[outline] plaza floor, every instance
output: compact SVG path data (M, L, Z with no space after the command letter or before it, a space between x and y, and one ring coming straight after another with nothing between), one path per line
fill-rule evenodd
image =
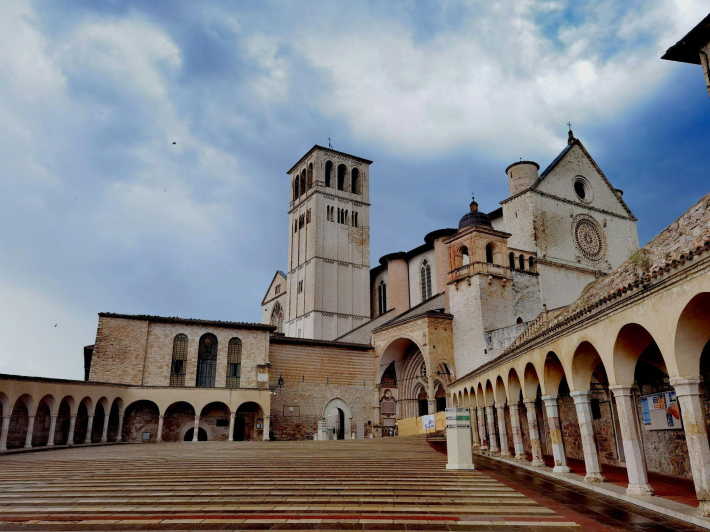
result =
M445 470L446 456L429 446L422 437L349 441L309 442L215 442L118 445L0 456L0 530L497 530L543 531L618 530L701 530L697 528L579 488L561 486L537 475L481 458L476 472Z

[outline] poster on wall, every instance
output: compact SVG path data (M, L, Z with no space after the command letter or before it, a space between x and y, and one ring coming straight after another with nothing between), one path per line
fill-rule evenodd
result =
M658 393L641 396L641 402L643 418L643 422L646 430L676 430L682 428L679 409L675 392L673 391Z
M428 415L422 416L423 429L426 430L431 430L435 429L435 416L434 414L430 414Z

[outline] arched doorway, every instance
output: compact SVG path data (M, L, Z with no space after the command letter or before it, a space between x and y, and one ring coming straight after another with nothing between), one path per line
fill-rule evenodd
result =
M423 416L428 414L428 395L425 388L421 387L417 396L418 410L418 416Z
M246 425L245 418L238 414L235 418L233 439L236 441L244 441L245 437Z
M345 438L345 413L339 408L334 408L328 413L327 424L327 429L328 439L337 440L341 440Z
M432 383L429 382L432 374L427 364L420 348L414 340L406 337L396 339L387 345L380 357L377 381L380 386L380 422L382 426L394 428L396 419L407 418L429 413L429 405L423 414L417 404L419 388L423 387L426 391ZM390 405L383 405L383 400L391 401ZM394 412L382 406L395 407Z
M198 430L198 441L208 441L207 432L201 426ZM183 441L193 441L194 432L194 428L190 428L185 434Z
M264 415L261 406L254 402L246 402L239 406L235 414L235 423L233 437L234 441L256 441L263 438Z

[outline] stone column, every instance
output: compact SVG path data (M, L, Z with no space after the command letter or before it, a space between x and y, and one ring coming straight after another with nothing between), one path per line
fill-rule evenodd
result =
M592 483L599 483L605 481L601 471L594 434L593 418L591 408L589 391L569 392L574 400L577 414L583 448L586 471L585 481Z
M56 427L57 415L51 415L51 418L49 434L48 439L47 446L53 446L56 444L54 443L55 437Z
M162 442L162 436L164 421L164 415L159 415L159 420L157 433L156 442Z
M232 412L230 415L230 419L229 432L228 441L234 441L233 439L234 427L235 422L236 412Z
M477 419L476 414L476 407L470 407L469 409L470 413L471 425L472 441L472 445L474 449L478 449L480 447L479 432Z
M531 442L532 460L531 465L535 467L541 467L545 465L542 453L541 443L537 416L535 400L523 400L527 410L528 427Z
M100 442L102 443L106 443L107 442L107 438L108 428L110 418L110 414L105 414L104 417L104 421L102 430L102 434Z
M0 451L7 451L7 441L9 429L9 426L11 418L8 414L2 417L2 428L0 434Z
M94 416L93 414L88 416L88 423L86 436L84 444L91 444L91 437L93 426Z
M511 428L514 445L515 459L520 461L525 460L525 455L519 416L519 403L513 404L508 403L511 422Z
M484 453L488 451L488 441L486 437L485 420L485 415L483 407L477 407L478 428L480 439L480 451Z
M270 440L269 436L270 424L270 416L265 415L263 419L263 439L264 441L268 441Z
M434 396L435 393L434 388L434 381L433 374L427 377L428 413L429 414L436 414L436 400Z
M508 443L507 430L505 415L505 404L495 404L496 408L498 411L498 423L499 429L500 449L501 457L510 457L511 455Z
M70 446L74 445L74 436L76 421L76 415L71 415L70 418L70 426L68 436L67 444Z
M616 400L622 439L624 450L629 484L627 488L627 495L641 495L650 496L655 494L649 483L645 464L643 457L640 438L636 421L636 407L630 386L619 385L610 387Z
M35 417L36 416L32 415L28 417L28 425L26 439L24 449L28 449L32 448L32 440Z
M198 440L199 426L200 415L195 415L195 419L193 435L193 442L197 442Z
M703 414L700 389L701 377L679 377L670 379L670 384L674 387L680 407L691 466L692 474L699 503L698 511L701 516L710 516L710 447L708 443L706 420Z
M119 414L118 419L118 428L116 442L121 442L122 440L122 431L124 418L124 414Z
M497 443L493 410L493 406L486 406L486 413L488 433L489 443L489 452L491 456L496 456L500 454L500 451Z
M545 404L546 415L550 432L550 437L555 465L552 471L558 473L569 473L571 468L567 467L563 439L559 417L559 411L557 401L559 396L555 395L548 395L542 397Z

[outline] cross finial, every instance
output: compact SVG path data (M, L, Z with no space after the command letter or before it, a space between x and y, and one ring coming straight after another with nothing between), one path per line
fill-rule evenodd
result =
M567 122L568 127L571 132L571 123L569 122Z
M332 149L331 139L332 138L328 137L329 144L329 148Z

